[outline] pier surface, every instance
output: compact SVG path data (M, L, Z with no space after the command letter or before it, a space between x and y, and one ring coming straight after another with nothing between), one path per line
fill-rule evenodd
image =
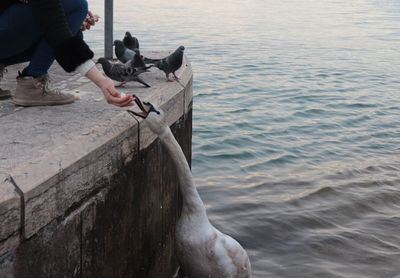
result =
M0 102L0 277L168 277L176 266L173 254L173 239L175 223L180 211L180 200L175 169L157 139L141 120L132 118L125 110L106 103L100 89L84 77L65 73L57 64L51 68L51 75L56 86L79 97L78 101L69 105L46 107L17 107L9 99ZM190 62L185 57L183 66L177 74L182 76L180 82L167 82L164 73L154 68L140 76L153 87L147 88L136 82L128 83L120 92L138 95L143 101L150 101L165 111L167 120L190 162L191 156L192 74ZM23 69L23 64L9 67L0 87L14 89L17 71ZM150 52L143 54L156 58L164 56L168 53Z

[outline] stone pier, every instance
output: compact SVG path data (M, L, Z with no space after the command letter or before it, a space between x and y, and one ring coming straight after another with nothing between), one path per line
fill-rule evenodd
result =
M56 64L50 71L57 86L78 96L80 100L73 104L63 106L26 108L14 106L10 100L0 101L0 277L33 277L105 277L171 277L177 266L174 256L174 231L181 205L176 173L169 157L155 136L141 120L135 120L125 110L106 103L100 90L83 77L75 74L66 74ZM190 162L191 158L192 114L192 69L186 57L179 73L182 79L178 82L167 82L163 73L154 68L141 76L153 87L145 88L139 83L129 83L120 92L133 93L145 101L150 101L165 111L168 123ZM5 82L0 83L1 88L14 88L17 70L21 70L23 65L8 67ZM168 54L147 52L146 56L157 58Z

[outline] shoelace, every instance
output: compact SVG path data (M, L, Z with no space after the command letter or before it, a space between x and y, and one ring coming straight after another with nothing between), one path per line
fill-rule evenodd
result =
M50 77L49 76L45 76L34 80L36 81L35 86L43 90L43 95L48 94L54 93L60 95L61 93L60 89L58 88L52 87L51 81L52 81Z

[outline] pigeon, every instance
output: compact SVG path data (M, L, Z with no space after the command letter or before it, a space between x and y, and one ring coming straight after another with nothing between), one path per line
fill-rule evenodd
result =
M130 32L127 31L124 38L123 39L123 44L127 49L132 50L141 58L140 63L140 64L136 65L134 66L137 67L141 64L144 66L145 64L154 64L155 62L161 60L159 59L150 59L145 57L140 54L139 47L139 42L137 38L132 36ZM118 44L118 52L122 54L119 56L123 56L122 52L128 53L129 58L132 54L130 51L122 50L124 48L121 46L119 41L115 41L114 43ZM116 52L117 54L117 49Z
M175 73L182 65L183 61L183 54L185 49L184 46L180 46L170 55L162 59L158 60L153 60L154 64L154 66L161 70L165 72L167 80L168 81L173 81L169 79L169 74L172 73L176 80L179 80L179 76L178 78ZM147 61L151 60L152 59L147 59Z
M146 67L146 62L145 64L144 58L141 54L139 49L137 48L134 49L135 55L133 59L133 63L135 68L140 67L138 68ZM152 67L153 67L153 65L149 66Z
M120 63L112 63L105 58L99 58L97 63L101 64L104 72L107 76L113 80L121 82L122 83L116 87L121 87L126 83L131 81L135 81L140 83L147 87L152 87L146 83L143 79L139 77L140 74L147 71L152 66L144 67L137 68L133 66L133 62L134 61L130 60L124 64Z
M133 59L135 55L135 52L132 50L127 48L122 41L118 40L115 40L114 42L115 50L115 54L118 60L124 63L128 62L128 61Z
M127 48L131 50L139 49L139 42L137 38L132 36L130 32L127 31L125 34L125 37L123 39L123 43L125 46Z
M155 63L160 61L162 59L156 59L148 58L143 56L143 59L146 64L155 64Z
M116 40L114 41L115 49L115 53L119 61L123 62L121 63L126 63L130 60L134 61L133 62L133 66L136 68L141 67L145 67L146 65L143 59L144 58L140 53L140 51L137 47L133 50L126 48L122 41Z

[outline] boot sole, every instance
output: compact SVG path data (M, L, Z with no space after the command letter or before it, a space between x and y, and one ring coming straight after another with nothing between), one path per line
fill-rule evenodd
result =
M0 91L0 100L3 100L11 98L12 96L10 91L6 90L1 91L1 88Z
M12 101L15 105L21 106L25 106L29 107L30 106L52 106L69 104L73 103L77 99L72 99L61 101L51 101L47 102L41 101L23 100L13 98Z
M11 95L0 95L0 100L3 100L11 98Z

